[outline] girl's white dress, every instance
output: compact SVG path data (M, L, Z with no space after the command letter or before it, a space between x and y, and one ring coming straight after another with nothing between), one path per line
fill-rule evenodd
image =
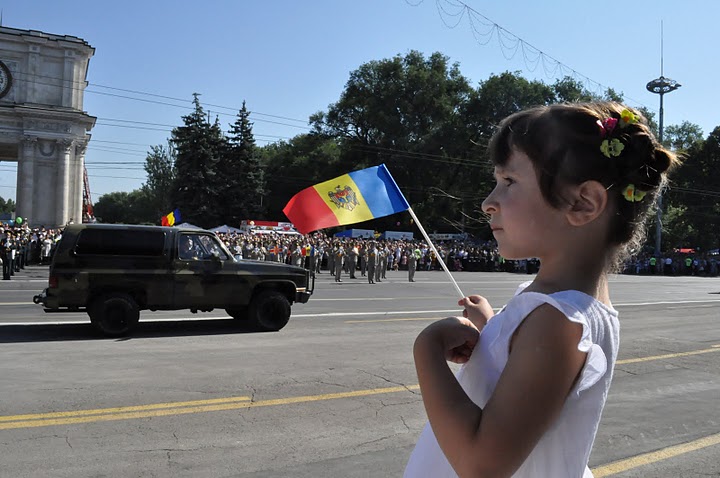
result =
M571 321L582 324L584 330L577 349L588 354L580 376L567 399L557 420L546 432L523 464L512 477L545 478L587 478L593 476L587 465L610 385L619 345L619 325L617 311L582 292L570 290L548 295L534 292L520 293L530 282L521 285L515 295L500 312L491 319L481 333L480 338L469 360L457 373L457 379L470 398L481 408L485 406L492 394L508 359L510 340L514 332L531 311L546 302L560 311ZM422 432L405 470L404 478L449 478L457 476L442 452L428 422Z

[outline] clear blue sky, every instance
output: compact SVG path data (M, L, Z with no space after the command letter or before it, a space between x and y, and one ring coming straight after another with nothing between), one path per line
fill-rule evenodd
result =
M418 50L427 55L438 50L451 58L474 85L491 75L508 70L551 83L561 75L559 68L548 72L540 63L532 72L519 49L513 57L499 46L497 30L490 39L475 36L466 14L458 22L456 0L440 0L446 12L441 15L436 0L224 0L143 0L108 1L88 0L0 0L4 26L81 37L97 50L89 65L85 110L98 118L86 158L93 201L107 192L137 189L146 178L142 166L148 147L166 143L171 127L181 124L181 116L189 112L192 92L202 93L201 102L226 128L245 99L251 112L259 145L307 132L307 117L338 100L350 72L366 62ZM720 70L716 49L720 42L720 4L717 0L597 2L569 0L494 2L463 0L476 12L591 80L622 92L630 106L644 105L657 113L660 99L644 89L647 82L660 76L660 22L664 21L664 75L684 85L680 89L665 96L665 125L678 124L686 120L700 125L706 137L720 122L717 80ZM15 164L0 164L0 196L15 199ZM487 31L493 24L482 25L477 14L471 15L477 31ZM182 100L171 100L142 94L143 92ZM108 166L106 162L131 163ZM107 87L138 92L129 93Z

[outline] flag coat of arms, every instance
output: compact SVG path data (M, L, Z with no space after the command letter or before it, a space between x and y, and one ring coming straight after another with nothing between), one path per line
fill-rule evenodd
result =
M349 173L304 189L290 199L283 211L300 233L305 234L323 228L357 223L408 210L410 206L384 164Z

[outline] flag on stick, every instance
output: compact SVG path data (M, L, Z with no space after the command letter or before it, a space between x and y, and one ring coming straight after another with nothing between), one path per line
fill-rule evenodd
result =
M349 173L302 190L290 199L283 211L300 233L305 234L323 228L357 223L408 210L410 206L384 164Z
M179 209L175 209L175 210L166 215L161 218L161 226L173 226L177 223L181 223L181 217Z

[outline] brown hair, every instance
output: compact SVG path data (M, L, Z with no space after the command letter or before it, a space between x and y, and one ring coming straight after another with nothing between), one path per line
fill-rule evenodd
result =
M591 103L562 104L536 107L513 114L501 122L489 145L489 152L492 164L503 166L514 149L526 154L534 165L543 197L552 207L559 208L563 202L562 193L563 186L577 185L589 180L598 181L608 189L610 205L616 210L608 232L607 244L618 250L616 264L627 256L632 249L638 249L645 236L645 221L654 209L658 193L666 186L668 173L681 163L676 155L662 147L648 128L646 119L636 111L616 102L595 102ZM631 124L618 124L611 136L620 140L625 147L618 156L607 157L600 148L604 135L598 122L612 117L619 121L624 108L637 115L639 122ZM647 195L640 201L631 202L623 198L623 191L629 183Z

